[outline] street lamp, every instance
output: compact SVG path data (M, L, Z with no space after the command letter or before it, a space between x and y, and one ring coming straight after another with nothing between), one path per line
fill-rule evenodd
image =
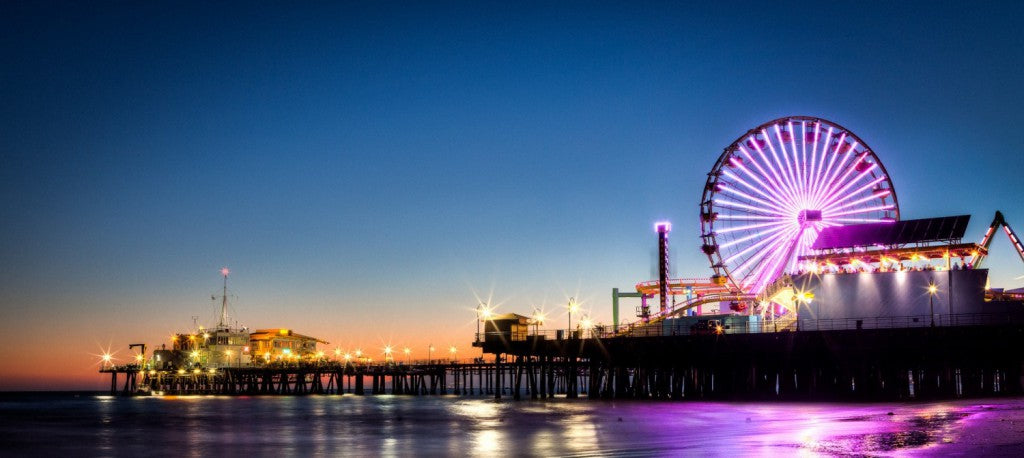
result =
M387 363L389 359L391 359L393 363L392 353L392 349L390 345L389 345L384 348L385 363Z
M490 320L493 315L492 308L480 302L477 307L477 332L476 337L477 341L481 341L480 326L482 321ZM486 327L485 330L486 333Z
M428 348L428 364L432 364L432 353L435 349L433 345L429 343Z
M455 362L457 358L456 356L457 352L457 349L454 345L450 347L449 350L452 356L452 361Z
M579 306L574 299L574 297L570 297L567 308L568 308L568 327L570 334L572 329L571 324L571 317L572 313L579 310Z
M931 327L935 327L934 302L934 298L937 292L937 287L934 283L930 283L928 287L929 296L929 300L931 320Z
M539 308L534 307L533 319L533 323L535 327L535 335L539 335L539 325L543 324L545 317L544 313L538 309Z

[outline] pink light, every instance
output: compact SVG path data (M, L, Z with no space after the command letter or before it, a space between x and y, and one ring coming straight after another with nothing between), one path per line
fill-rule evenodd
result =
M791 222L783 219L779 219L778 221L766 223L755 224L744 226L740 226L732 227L720 230L715 230L716 234L722 234L745 230L760 228L765 227L781 225L786 224L791 224Z
M822 203L824 205L829 205L835 201L837 197L842 194L859 181L870 173L874 166L872 164L872 168L859 174L853 179L845 182L848 184L833 192L827 197L826 197ZM849 173L842 179L845 180L848 178ZM872 186L878 183L872 183L871 186Z
M880 177L875 179L853 192L848 194L843 198L835 200L827 206L822 209L825 210L837 210L861 203L869 200L876 199L889 194L889 191L886 191L880 195L873 192L866 197L852 202L850 202L836 208L833 207L853 197L858 195L865 190L884 180L886 177Z
M840 174L849 159L852 155L839 155L833 154L832 156L833 160L829 162L829 167L826 171L826 176L818 193L815 194L815 199L820 200L822 195L827 195L832 187L836 183L842 182L849 175L843 175L843 178L840 178ZM835 158L841 156L839 163L834 169L831 167L835 162Z
M748 188L758 193L767 198L777 198L767 194L759 188L756 187L743 180L739 176L727 171L723 171L723 174L734 179ZM771 187L765 184L760 178L747 168L741 164L737 169L741 170L758 183L761 187L770 191Z
M740 203L726 200L721 200L716 204L723 206L735 208L744 209L751 213L764 215L769 216L773 216L784 217L788 215L780 213L774 213L763 209Z
M226 277L229 275L230 271L227 267L223 267L220 271L221 275L225 277Z
M790 210L779 207L774 204L769 202L749 195L738 190L731 188L726 187L722 188L722 192L723 191L740 196L753 201L772 208L780 212L785 213Z
M782 228L774 228L763 231L756 233L737 239L731 241L720 245L720 248L726 248L734 245L748 240L777 232L783 230L788 229L784 227Z
M759 155L764 163L768 168L774 178L774 183L776 184L776 188L780 193L784 193L788 198L790 191L786 187L781 178L774 168L764 152L761 148L756 148L756 150ZM759 166L759 170L761 169ZM768 178L766 174L766 178Z
M659 222L655 223L654 228L656 233L666 233L670 232L672 227L670 222L664 221L666 222Z
M787 197L793 198L796 195L794 187L781 162L778 154L773 144L769 141L768 145L774 161L778 168L778 172L776 173L775 169L767 159L764 161L769 165L769 169L775 174L777 180L781 183L785 185L789 194ZM762 133L766 138L770 138L765 130L762 128ZM778 132L778 125L774 125L777 132ZM763 154L763 152L759 149L759 153Z
M836 213L831 213L828 215L830 219L834 217L850 215L857 214L868 213L880 210L892 209L895 206L892 204L887 204L887 205L871 207L862 209L858 209Z

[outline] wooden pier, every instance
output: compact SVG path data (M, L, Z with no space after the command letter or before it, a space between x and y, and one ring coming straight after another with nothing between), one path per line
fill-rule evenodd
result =
M620 336L585 338L566 333L566 339L550 339L543 335L529 335L517 341L506 335L491 336L474 343L488 355L485 361L450 363L360 365L326 362L270 367L244 367L147 372L132 364L101 369L111 377L111 394L283 395L334 394L457 395L543 399L557 396L620 399L893 400L1024 395L1024 324L970 326L832 330L708 335Z

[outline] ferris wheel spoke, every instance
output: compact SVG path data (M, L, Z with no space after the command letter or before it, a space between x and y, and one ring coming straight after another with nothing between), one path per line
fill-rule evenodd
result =
M766 258L765 262L761 263L761 268L755 270L755 273L752 292L759 293L775 275L780 266L784 266L787 254L795 251L799 241L799 235L796 239L787 240L788 243L781 244L779 248L770 253Z
M854 191L845 195L845 196L827 203L822 207L822 211L831 211L838 210L862 203L872 199L881 198L890 194L888 190L881 191L877 194L873 192L869 193L867 196L850 202L845 202L856 197L861 196L863 192L876 185L886 178L880 177L871 181ZM843 205L836 207L842 203Z
M868 213L878 211L891 209L895 206L892 204L883 205L872 207L841 212L835 213L823 213L823 217L827 217L830 219L835 219L836 217L843 216Z
M765 198L778 200L780 198L776 195L770 195L747 182L737 175L726 170L722 172L727 176L732 177L749 189L754 190L765 197ZM773 189L766 184L754 173L741 163L740 163L735 166L740 170L741 170L765 189L770 191Z
M812 173L811 182L809 188L809 193L813 195L819 185L821 172L824 170L825 162L827 157L828 145L831 142L833 133L833 127L829 126L825 141L820 138L820 121L816 130L816 140L815 147L812 151ZM821 144L820 161L817 157L817 144Z
M841 169L848 157L847 153L840 153L839 151L847 146L845 142L846 132L843 132L836 142L835 148L829 153L827 148L823 154L823 158L828 157L828 161L825 161L825 166L818 174L820 178L817 185L812 191L812 196L816 196L823 192L827 188L827 184L830 180L830 176L837 161L841 157L840 164L834 168Z
M831 218L830 217L831 221L847 223L885 223L892 222L892 220L872 218Z
M740 257L765 245L780 237L784 236L786 232L784 232L790 228L787 227L780 231L776 234L765 238L760 241L754 243L740 251L731 255L722 261L728 264Z
M787 143L792 156L784 155L784 157L788 156L787 166L791 166L791 173L796 190L798 199L804 199L804 195L806 188L801 171L801 160L797 150L796 138L797 136L792 121L787 122L787 132L789 132L789 141L785 142L781 137L781 133L779 134L784 152L787 150L786 143Z
M799 173L800 173L802 187L805 191L809 188L809 184L808 180L809 176L807 148L807 125L806 121L801 121L801 157Z
M752 239L763 237L781 230L783 230L786 228L776 228L778 227L766 230L745 236L719 245L720 249L728 248L737 244L745 242Z
M768 159L761 146L757 144L754 145L758 152L764 159L768 165L770 170L785 190L791 200L795 195L795 191L787 176L771 138L768 134L765 129L761 129L761 133L765 140L766 145L768 146L774 160L774 166ZM778 170L775 169L777 165Z
M791 196L795 198L798 196L797 187L796 183L792 176L792 171L787 157L788 153L786 149L785 144L781 136L781 131L778 124L774 124L775 137L779 143L782 154L782 158L780 161L780 156L775 147L770 135L762 128L762 134L767 140L767 144L774 160Z
M813 198L816 202L820 202L821 196L826 195L832 191L837 182L841 182L840 177L842 173L855 169L855 164L860 160L855 160L853 164L847 170L847 162L851 155L855 155L854 151L859 142L854 141L849 148L845 148L847 151L843 153L835 153L843 156L836 167L826 170L826 176L821 186L815 193ZM843 148L844 143L840 142L836 149L838 151Z
M781 225L786 224L790 224L789 221L778 219L776 221L767 223L754 224L742 226L737 226L715 231L716 234L722 234L740 231L760 228Z
M736 271L741 272L748 271L744 276L746 277L752 274L756 276L759 271L756 267L761 265L765 257L775 255L780 247L784 246L786 242L794 237L798 228L791 227L770 238L766 238L763 242L771 242L765 244L757 251L739 266Z
M781 218L776 216L774 217L763 216L753 215L719 215L715 218L721 220L744 221L761 221L765 220L776 221L781 221Z
M774 212L761 208L738 202L720 198L714 202L714 205L725 206L749 213L760 215L780 217L785 217L786 215Z
M764 187L769 191L781 195L782 195L784 191L780 185L772 179L772 177L769 173L765 171L760 162L759 163L749 151L741 145L739 149L747 158L748 161L754 165L761 177L770 183ZM752 172L750 176L757 178ZM756 181L763 183L759 178Z
M755 197L738 190L732 188L728 186L723 186L721 190L747 199L761 204L771 208L783 214L787 213L787 210L780 207L773 203Z
M875 164L871 164L868 168L860 173L854 178L852 180L848 180L849 175L857 168L851 166L851 170L846 173L841 181L837 182L837 186L842 183L846 183L843 187L833 192L829 195L823 198L819 205L827 205L837 198L841 196L851 187L857 183L863 178L870 174L875 167Z

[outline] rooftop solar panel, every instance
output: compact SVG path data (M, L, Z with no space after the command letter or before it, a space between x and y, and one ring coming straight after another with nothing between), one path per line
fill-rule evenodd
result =
M957 216L909 220L830 227L823 229L811 248L815 250L826 250L879 245L886 246L907 245L905 244L960 240L964 235L971 215Z

